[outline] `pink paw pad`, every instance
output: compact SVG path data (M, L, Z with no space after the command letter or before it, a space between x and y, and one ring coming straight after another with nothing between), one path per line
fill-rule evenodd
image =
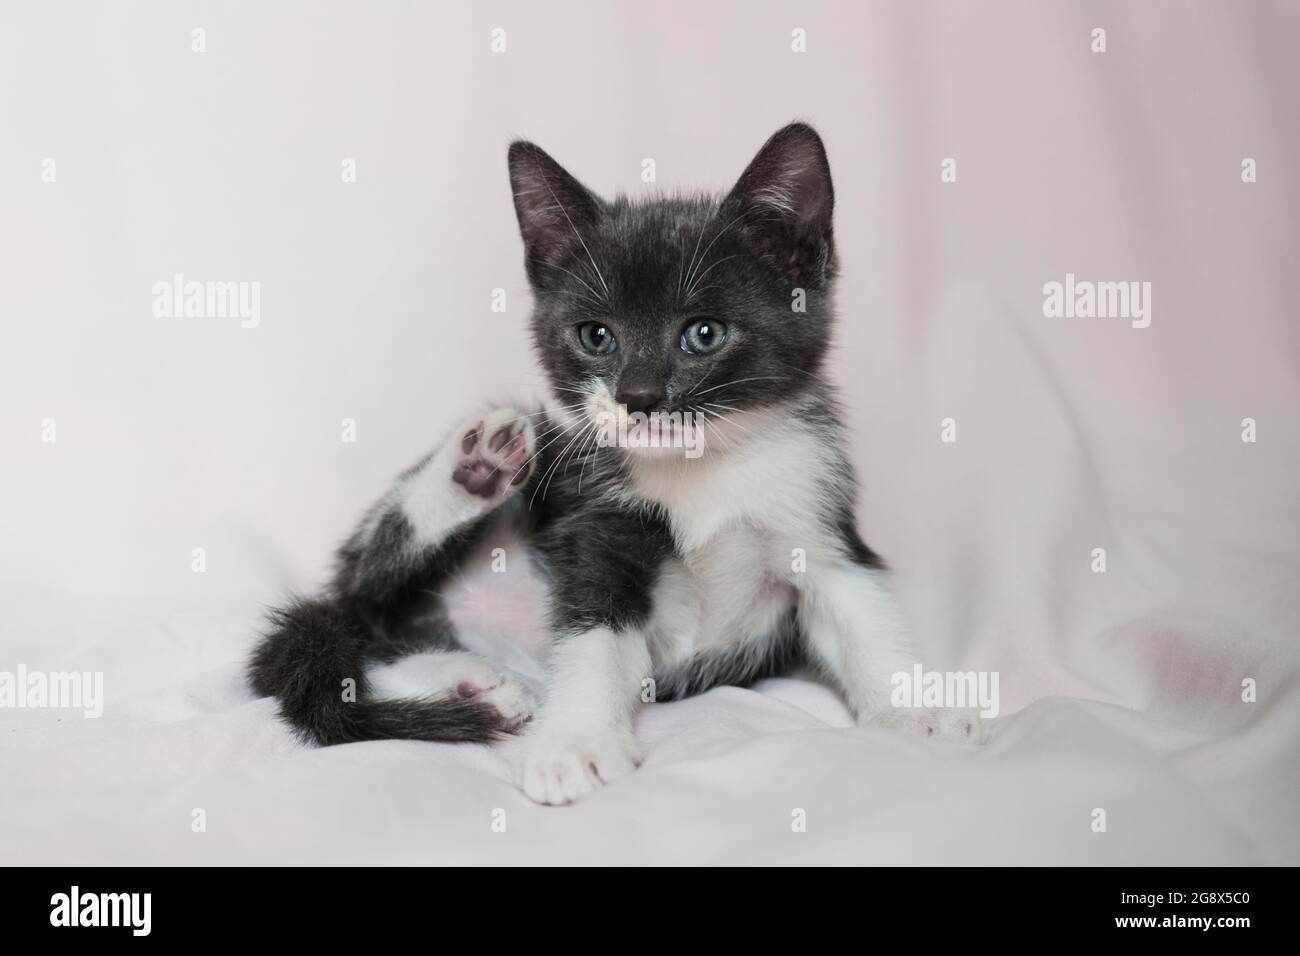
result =
M459 445L462 456L453 471L452 479L471 493L486 498L491 498L503 487L520 485L527 480L531 470L531 463L527 461L528 443L521 421L514 420L493 427L485 439L485 423L479 422L463 433Z

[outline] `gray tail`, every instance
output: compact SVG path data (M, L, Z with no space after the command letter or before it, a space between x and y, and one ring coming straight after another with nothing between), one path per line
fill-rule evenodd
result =
M368 699L365 671L366 653L373 640L370 628L357 612L332 601L298 600L269 613L270 630L254 654L249 669L250 684L258 694L277 698L281 717L304 739L322 746L377 739L414 739L430 741L487 742L507 732L494 708L470 698L385 701ZM353 680L354 694L345 694L347 679Z

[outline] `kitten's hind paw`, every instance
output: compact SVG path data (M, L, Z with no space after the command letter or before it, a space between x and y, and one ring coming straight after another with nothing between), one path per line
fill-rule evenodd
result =
M533 460L536 441L533 427L527 417L510 408L501 408L468 423L457 434L452 480L471 494L486 499L507 497L525 483L536 465Z
M504 674L494 675L494 683L476 682L468 679L458 682L456 690L457 696L474 698L494 709L502 722L503 729L508 733L519 733L527 722L532 721L533 711L532 698L523 684L514 677Z
M500 670L491 661L470 652L422 652L409 655L388 663L373 664L367 668L366 675L370 698L377 700L417 700L429 697L473 699L494 711L501 731L518 734L533 717L533 700L525 685L513 675Z

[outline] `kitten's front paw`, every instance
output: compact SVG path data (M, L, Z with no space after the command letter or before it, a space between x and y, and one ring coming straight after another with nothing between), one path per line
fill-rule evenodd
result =
M538 803L556 805L571 803L610 782L631 772L641 763L634 734L608 731L592 733L568 734L540 731L527 744L520 774L520 785L528 797Z
M506 498L526 482L534 467L535 432L529 419L511 408L500 408L481 419L467 423L456 435L456 457L451 479L471 494L485 499Z
M982 744L988 739L988 726L975 708L909 708L903 707L864 717L860 722L884 727L924 737L939 737L977 744Z

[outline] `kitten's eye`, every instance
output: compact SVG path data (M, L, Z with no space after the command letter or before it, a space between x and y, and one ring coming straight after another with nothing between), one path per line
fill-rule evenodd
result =
M615 351L617 347L617 343L611 329L599 323L589 322L578 326L578 334L581 345L587 352L593 355L607 355Z
M706 354L717 350L726 339L727 329L725 324L717 320L704 318L695 320L684 329L680 343L681 350L694 354Z

